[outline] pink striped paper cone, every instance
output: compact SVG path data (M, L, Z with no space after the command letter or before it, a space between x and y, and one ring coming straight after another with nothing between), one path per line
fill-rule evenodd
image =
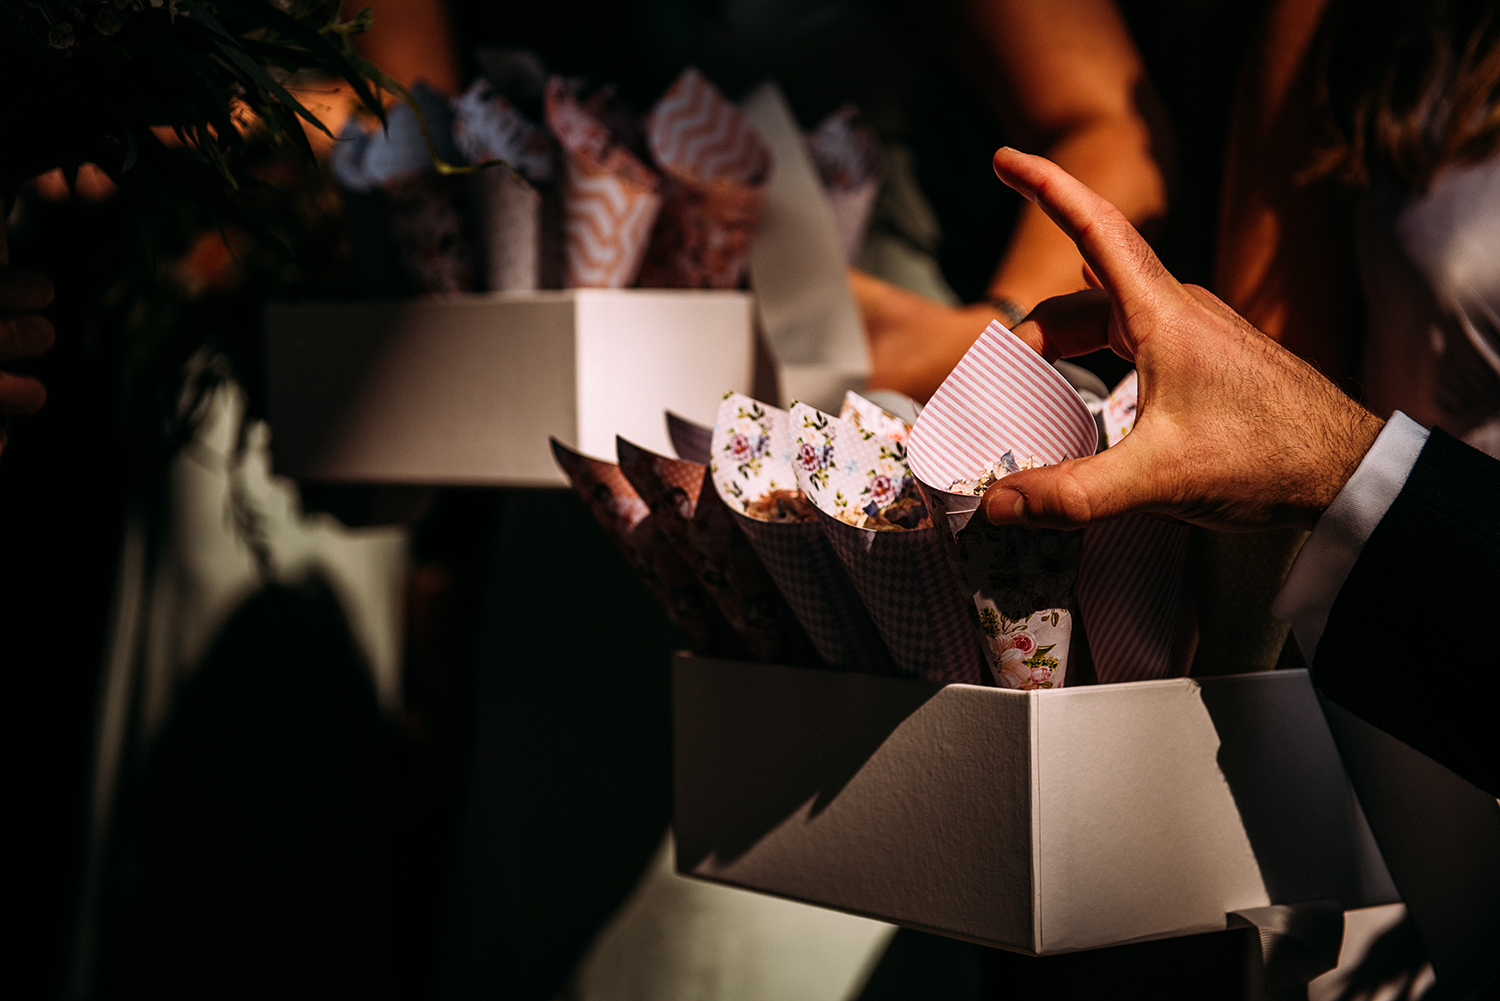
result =
M793 406L790 417L795 470L802 490L818 509L820 527L849 574L855 588L903 674L937 682L981 683L984 661L974 633L973 616L932 527L878 530L864 526L870 513L900 497L909 478L903 445L799 403Z
M563 150L563 200L568 286L573 287L626 287L634 284L662 201L659 178L623 145L617 142L606 127L571 94L560 78L548 82L545 101L547 122Z
M679 458L706 465L710 460L713 429L696 423L668 410L665 415L669 439Z
M896 674L897 668L849 575L819 526L816 511L799 492L792 462L787 412L733 392L722 401L711 444L710 477L721 501L728 507L825 662L838 669ZM786 496L784 502L774 502L777 490Z
M712 488L705 490L708 474L707 466L658 455L617 437L617 449L621 472L649 507L659 527L753 655L766 662L817 665L819 659L808 638L730 512Z
M678 554L658 528L649 508L627 481L617 465L583 455L552 439L552 449L557 463L598 522L633 567L672 621L683 631L694 651L732 656L745 652L741 642Z
M1004 640L1014 621L1007 615L1036 584L1058 605L1055 630L1064 625L1064 582L1075 559L1078 604L1099 679L1116 682L1161 677L1185 663L1183 653L1194 634L1182 586L1186 544L1179 527L1148 518L1121 519L1089 528L1080 545L1073 534L997 527L971 520L980 498L951 492L955 482L973 479L1008 451L1022 464L1052 464L1095 452L1098 430L1079 397L1056 371L997 322L989 327L935 395L918 420L909 443L911 464L935 513L942 511L951 534L944 534L951 555L973 592L989 642L990 663L1005 684L1018 679L1036 683L1038 674L1023 679L1022 660ZM1053 655L1064 665L1065 636L1057 640Z
M1143 515L1132 515L1092 527L1085 533L1084 568L1078 587L1079 603L1101 683L1184 676L1191 666L1198 639L1196 604L1186 585L1190 526ZM1102 413L1105 438L1111 447L1121 442L1133 428L1138 406L1138 376L1134 370L1122 379L1105 401Z
M667 192L639 278L643 287L737 288L748 258L749 246L760 216L770 164L769 149L739 111L696 69L687 68L656 105L646 122L650 152L668 180Z
M919 480L945 546L975 606L986 656L997 685L1026 689L1061 687L1065 683L1072 628L1071 608L1082 545L1079 533L993 526L973 516L980 498L964 492L961 483L978 480L986 471L1025 468L1094 454L1098 430L1083 401L1057 371L997 322L990 325L942 385L919 417L908 442L910 466Z

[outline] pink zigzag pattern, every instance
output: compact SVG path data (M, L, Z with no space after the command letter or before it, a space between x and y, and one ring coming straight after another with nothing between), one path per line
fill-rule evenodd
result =
M688 68L679 78L653 109L647 124L651 152L663 169L690 180L708 180L719 178L752 184L763 178L769 167L769 153L762 140L737 109L696 69Z

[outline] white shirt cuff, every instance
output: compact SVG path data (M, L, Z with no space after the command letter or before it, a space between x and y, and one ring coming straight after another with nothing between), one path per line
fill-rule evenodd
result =
M1429 431L1398 410L1384 427L1371 449L1320 519L1298 555L1289 574L1271 607L1273 614L1291 624L1304 658L1311 664L1325 628L1333 604L1371 533L1399 494L1429 436Z

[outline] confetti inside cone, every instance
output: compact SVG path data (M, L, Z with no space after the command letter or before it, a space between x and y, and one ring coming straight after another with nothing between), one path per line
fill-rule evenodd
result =
M617 465L583 455L551 439L554 458L594 516L634 568L672 621L684 632L694 652L742 657L747 651L716 606L699 585L691 571L658 528L650 509L626 480Z
M790 418L798 484L819 511L819 525L845 566L859 594L903 674L939 682L981 683L984 662L972 623L973 619L924 507L909 498L915 484L906 465L904 445L800 403L793 406ZM909 524L894 522L887 514L906 520Z
M563 150L563 189L567 284L572 287L628 287L636 280L662 200L660 178L614 137L598 117L575 98L560 78L553 78L547 85L545 101L547 122Z
M733 392L722 401L713 434L710 473L715 488L797 616L821 656L832 667L878 673L898 674L897 667L881 640L879 632L842 563L819 526L817 512L800 491L794 470L787 412Z
M820 662L806 635L732 515L712 488L705 490L709 471L704 465L658 455L620 438L616 440L621 472L647 504L663 532L755 658L769 662L816 666Z
M651 154L667 178L667 192L639 279L643 287L737 288L748 261L749 248L764 202L771 153L741 112L695 69L686 69L653 109L646 123Z

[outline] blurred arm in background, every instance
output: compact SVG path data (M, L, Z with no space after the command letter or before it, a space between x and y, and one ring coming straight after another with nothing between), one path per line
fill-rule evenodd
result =
M1252 43L1236 97L1225 163L1213 288L1232 309L1344 387L1353 373L1360 295L1347 214L1347 200L1329 179L1302 184L1298 177L1311 163L1317 140L1311 49L1329 0L1277 0L1269 8L1260 36Z
M1167 211L1168 128L1146 81L1144 66L1117 7L1109 0L1062 0L1044 5L1020 0L959 0L919 11L951 55L963 63L992 106L1015 144L1039 151L1117 206L1135 227L1147 229ZM851 280L873 353L872 387L898 390L925 401L992 318L1012 325L1042 299L1083 288L1082 260L1072 242L1036 206L1025 204L987 292L990 302L953 309L853 270ZM1004 302L1014 316L992 303Z

